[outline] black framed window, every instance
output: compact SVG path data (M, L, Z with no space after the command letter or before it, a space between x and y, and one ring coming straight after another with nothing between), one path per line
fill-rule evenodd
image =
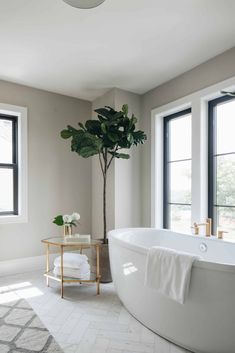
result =
M234 133L235 129L235 98L228 96L224 96L209 102L208 141L209 142L208 149L208 213L213 221L213 234L216 234L219 227L219 229L228 231L227 238L235 240L235 137Z
M18 215L18 126L17 117L8 115L0 114L0 216L5 215Z
M192 152L192 124L191 109L187 109L182 111L165 117L164 121L164 186L163 201L164 205L163 220L163 227L177 231L189 233L191 224L191 186Z

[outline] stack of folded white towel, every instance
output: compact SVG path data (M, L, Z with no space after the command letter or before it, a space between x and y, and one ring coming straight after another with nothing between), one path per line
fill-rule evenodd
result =
M84 280L89 280L90 278L90 266L88 262L88 258L87 256L83 254L73 253L64 253L63 258L63 276L76 278ZM54 274L56 275L60 275L61 273L61 258L59 255L54 261Z

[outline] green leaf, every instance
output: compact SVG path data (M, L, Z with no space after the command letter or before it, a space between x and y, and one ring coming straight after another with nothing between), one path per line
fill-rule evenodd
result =
M117 112L110 107L106 107L108 108L100 108L95 110L95 112L105 118L106 118L106 120L112 119L113 115Z
M115 143L119 140L119 137L117 133L112 132L108 132L107 135L110 140Z
M137 119L134 115L133 113L132 116L131 121L134 126L137 122Z
M99 115L97 116L100 122L105 122L108 120L100 115Z
M134 143L134 139L132 134L130 132L127 136L128 143L129 141L132 145Z
M85 132L85 128L83 124L79 122L78 124Z
M92 147L93 146L89 146L85 147L82 147L79 152L80 155L84 158L88 158L94 155L98 154L98 150L97 149Z
M119 153L113 151L109 151L109 153L113 156L117 158L128 159L130 158L130 155L129 154Z
M116 112L112 117L112 121L119 121L121 117L122 119L123 115L123 111L119 111L121 112Z
M125 117L126 116L128 115L128 111L129 109L127 104L124 104L122 107L122 111Z
M87 158L87 152L83 150L81 151L82 148L87 147L94 150L91 155L99 153L102 147L102 139L94 134L91 133L87 131L79 130L74 130L73 132L71 144L71 151L76 152L83 157Z
M105 134L107 133L107 128L105 123L103 123L105 122L101 123L101 129L104 135Z
M67 139L71 137L72 135L71 131L67 130L62 130L60 134L63 139Z
M88 132L94 135L100 135L101 133L101 125L100 121L96 120L87 120L85 124L85 126Z
M55 217L53 221L53 223L59 226L62 226L64 224L63 217L62 215L59 215Z
M130 157L130 155L128 154L120 153L116 153L116 156L114 157L124 159L129 159Z
M132 133L134 140L133 144L134 143L136 145L141 144L139 143L143 144L146 139L147 141L147 137L146 134L142 131L138 130L140 131L136 131Z

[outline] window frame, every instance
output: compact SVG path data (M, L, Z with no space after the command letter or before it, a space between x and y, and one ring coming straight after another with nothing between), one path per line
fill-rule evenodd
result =
M212 219L212 234L216 234L216 230L217 225L215 221L214 212L214 207L233 207L229 206L218 205L215 204L216 179L216 165L215 161L216 151L216 124L215 120L216 120L215 108L221 103L227 102L235 99L235 97L230 96L226 95L225 96L219 97L212 100L208 101L208 217ZM227 153L222 155L232 154L231 153Z
M12 122L12 163L1 163L0 161L0 169L9 169L13 170L13 211L6 211L0 212L0 217L2 216L13 215L18 215L19 213L19 199L18 195L19 191L19 165L18 160L19 162L18 153L18 117L14 115L12 115L4 114L0 113L0 120L8 120Z
M163 229L163 121L164 117L171 114L185 109L191 107L192 109L192 206L191 212L192 216L192 222L196 222L200 223L205 221L208 216L208 102L221 96L221 91L235 92L235 76L222 81L218 82L196 90L191 93L182 96L175 94L175 99L167 102L157 101L152 104L151 113L151 153L149 157L151 165L151 173L149 176L148 171L144 171L144 179L146 182L146 188L147 198L144 202L143 223L158 229ZM148 178L151 183L147 184ZM232 242L226 238L225 241ZM190 228L188 233L191 234Z
M17 136L18 140L18 214L0 215L0 225L27 223L28 221L28 108L26 107L3 103L0 102L0 114L4 115L17 117L18 128L18 132Z
M169 167L170 162L169 161L169 123L171 120L179 118L184 116L185 115L192 114L192 110L191 107L186 109L185 109L169 115L163 117L163 228L165 229L169 229L169 205L173 205L190 206L192 207L192 202L191 204L181 203L169 202L169 192L170 186L169 179L170 181L169 174L170 174ZM182 160L178 160L177 162L189 160L190 159L184 159ZM192 161L192 157L190 160Z

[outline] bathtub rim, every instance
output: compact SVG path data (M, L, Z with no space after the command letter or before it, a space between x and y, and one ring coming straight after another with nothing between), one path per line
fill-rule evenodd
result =
M118 229L110 230L108 233L109 242L110 240L114 242L123 247L139 253L146 256L149 249L148 247L137 245L129 241L125 241L124 239L120 239L117 235L123 235L128 232L141 231L157 230L158 231L167 232L169 231L176 234L180 234L183 236L189 236L193 238L195 237L195 235L179 233L168 230L155 228L120 228ZM207 261L205 260L195 260L193 266L197 268L220 271L225 272L231 272L235 274L235 265L227 263ZM235 245L235 243L224 240L218 239L214 237L197 236L197 240L199 238L203 241L212 241L221 242L221 241Z

